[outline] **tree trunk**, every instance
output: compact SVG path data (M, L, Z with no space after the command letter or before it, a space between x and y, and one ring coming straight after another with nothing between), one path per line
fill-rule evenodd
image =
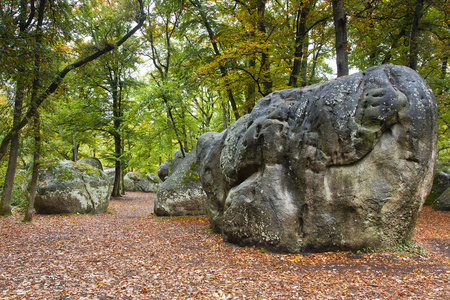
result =
M73 134L72 145L71 156L71 160L75 162L78 161L78 155L79 143L77 143L76 136L76 134Z
M299 76L302 64L302 59L304 55L303 51L304 47L304 40L307 33L306 21L311 7L308 3L308 5L301 3L304 5L298 9L295 24L296 29L295 36L295 40L294 59L289 81L289 85L293 88L298 87L298 76Z
M307 75L308 57L308 53L309 41L308 34L306 34L304 39L303 48L303 53L301 69L300 76L301 74L301 85L302 87L306 86L307 82Z
M110 84L112 88L113 112L114 149L115 163L115 177L112 194L113 197L121 197L120 190L121 177L122 163L121 165L122 157L122 139L120 129L121 129L122 119L121 95L119 92L119 77L118 72L115 68L111 68L110 72L111 72Z
M24 222L31 222L32 218L35 200L36 195L38 175L39 171L40 149L41 144L40 123L40 117L38 113L34 116L34 131L35 147L34 152L32 172L32 176L30 186L30 197L26 212L25 211Z
M215 36L208 20L205 12L204 12L200 2L195 2L191 1L198 9L208 34L211 44L212 44L215 56L221 56L218 45L215 39ZM240 116L239 115L233 93L227 81L227 72L226 68L222 65L220 65L219 68L222 78L224 78L228 99L231 105L236 120L238 120Z
M251 112L256 102L256 82L252 81L247 86L245 98L246 98L245 104L246 110L247 108L247 113ZM248 60L248 67L251 71L256 66L256 62L254 58L252 58ZM254 36L254 34L251 35Z
M0 215L11 215L11 200L13 188L19 150L20 144L20 135L18 132L12 136L9 154L8 166L5 178L1 200ZM25 88L24 83L21 76L17 83L14 107L13 123L13 127L17 125L21 118L22 114L23 101L25 92ZM23 74L20 70L18 74Z
M121 174L121 151L122 147L121 144L121 138L120 134L116 132L116 134L114 134L115 156L115 176L113 185L112 196L115 197L119 197L121 196L120 192ZM116 122L114 122L115 124L116 126Z
M332 0L333 8L333 15L335 31L336 42L335 43L336 54L337 74L338 77L344 76L348 75L349 71L348 64L348 55L347 38L346 21L346 17L344 9L344 0Z
M223 130L225 130L228 126L227 121L228 117L226 103L224 102L222 102L222 112L223 128L224 126Z
M267 47L263 49L261 56L261 72L263 79L263 96L265 96L272 92L273 83L271 79L270 68L270 58ZM266 0L257 0L257 5L258 21L257 25L258 31L264 34L266 33L265 20L265 16Z
M419 31L420 23L423 13L423 4L424 6L423 0L417 0L416 5L413 23L411 33L410 50L409 67L414 70L418 69L417 68L418 60L418 49Z

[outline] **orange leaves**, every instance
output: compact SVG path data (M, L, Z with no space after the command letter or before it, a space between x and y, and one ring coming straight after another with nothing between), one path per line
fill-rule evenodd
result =
M0 219L0 298L14 299L23 297L39 299L49 298L130 299L357 299L450 299L448 284L450 277L449 250L449 212L433 212L426 206L419 219L415 237L424 245L428 258L416 254L388 252L354 253L323 253L288 255L265 252L260 248L242 248L223 242L222 236L211 233L207 216L195 216L159 218L152 215L154 194L128 193L123 197L112 200L110 207L116 214L93 215L37 216L32 224L23 224L17 221L22 217L18 214Z

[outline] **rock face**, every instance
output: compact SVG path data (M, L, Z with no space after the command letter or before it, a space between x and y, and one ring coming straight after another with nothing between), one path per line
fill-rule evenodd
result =
M159 166L158 171L158 177L162 180L160 181L165 181L176 169L181 162L182 162L183 158L182 152L180 150L176 150L173 155L174 157L173 159L169 159Z
M450 211L450 188L449 186L433 203L433 210L448 211Z
M437 171L435 175L433 182L433 185L430 193L426 201L426 204L429 205L433 204L436 199L442 195L447 188L450 188L450 175L444 172L440 171Z
M275 92L260 100L250 114L241 118L220 134L208 133L200 138L197 146L198 168L203 187L208 197L208 215L214 230L222 234L225 240L242 245L259 245L278 252L303 252L337 250L354 250L366 247L388 247L411 239L418 215L432 185L436 155L437 133L437 111L435 98L425 81L413 70L402 66L384 65L332 81L300 89L291 89Z
M158 177L159 177L161 181L165 181L168 178L169 174L169 159L159 166L158 171Z
M206 195L203 190L197 173L195 150L186 156L178 165L176 169L164 182L160 184L154 204L154 211L156 215L161 216L201 215L206 214Z
M109 178L111 183L113 183L115 179L115 168L106 168L105 170L104 168L104 172Z
M155 175L150 173L146 174L146 178L141 178L140 175L134 172L128 172L124 177L124 181L125 191L151 192L155 192L158 190L160 182L159 178Z
M90 165L82 163L69 161L60 161L52 160L41 163L35 201L35 209L37 213L42 214L88 213L102 213L106 212L110 199L110 182L108 176L100 170ZM29 184L31 180L31 174L23 186L24 195L29 199Z
M91 157L87 157L89 158L84 158L79 160L78 162L81 163L85 163L95 167L103 171L103 167L101 161L97 158Z

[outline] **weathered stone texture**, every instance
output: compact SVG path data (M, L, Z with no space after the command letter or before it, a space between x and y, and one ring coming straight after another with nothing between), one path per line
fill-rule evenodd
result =
M102 213L106 212L110 199L110 182L108 176L100 170L92 166L87 164L69 161L57 161L53 160L41 163L39 172L37 189L35 201L35 209L38 214L90 213ZM23 189L25 195L29 200L29 184L31 180L31 173L27 180L24 182Z
M418 215L432 185L436 155L437 133L437 110L434 95L426 83L415 71L402 66L382 65L350 76L300 89L290 89L275 92L260 100L250 114L241 118L220 134L208 133L200 138L197 146L198 166L203 187L208 197L208 213L213 229L223 234L225 240L242 245L260 245L279 252L296 252L359 249L366 247L386 247L409 240L412 236Z
M156 215L161 216L199 215L206 214L206 196L199 181L197 172L195 151L185 155L187 156L177 163L177 167L174 171L165 181L160 184L154 204L154 211Z

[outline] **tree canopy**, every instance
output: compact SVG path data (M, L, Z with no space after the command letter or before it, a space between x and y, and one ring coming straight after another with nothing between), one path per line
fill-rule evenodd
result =
M225 0L153 0L144 2L136 0L6 0L0 3L0 111L2 118L0 125L0 178L6 175L12 149L17 148L18 168L28 168L33 160L33 137L29 123L40 110L42 130L42 158L78 159L89 156L99 157L106 167L115 167L117 172L137 171L143 174L157 171L158 166L178 149L184 154L194 149L199 136L206 131L221 131L234 121L250 111L259 99L275 90L309 85L346 74L346 70L363 70L374 65L392 63L413 67L426 79L436 95L440 116L439 162L444 165L450 161L448 130L450 123L450 81L448 77L450 45L450 0L359 1L351 0Z

